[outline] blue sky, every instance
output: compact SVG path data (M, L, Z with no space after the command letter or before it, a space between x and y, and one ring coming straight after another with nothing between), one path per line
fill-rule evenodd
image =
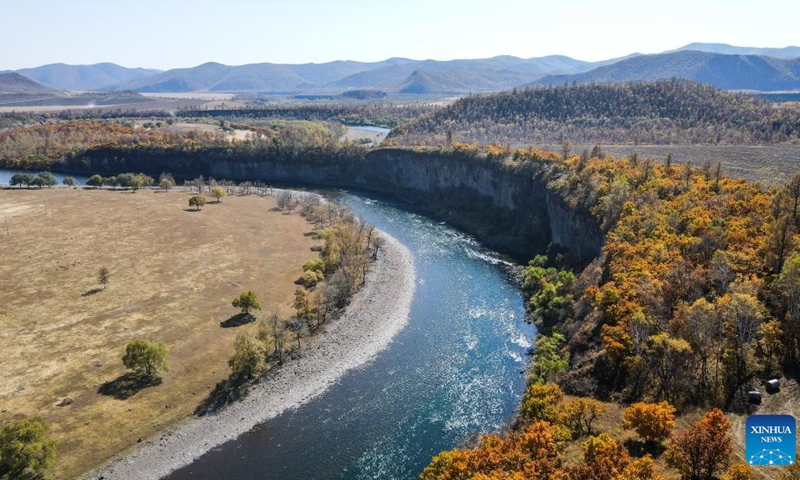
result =
M506 54L527 58L559 53L583 60L597 60L626 55L634 52L655 53L698 41L762 47L800 46L800 0L659 0L546 0L338 0L234 0L224 1L198 0L0 0L0 69L15 69L57 62L81 64L109 61L132 67L170 68L194 66L209 61L234 65L262 62L289 63L323 62L339 59L375 61L391 57L426 59L480 58Z

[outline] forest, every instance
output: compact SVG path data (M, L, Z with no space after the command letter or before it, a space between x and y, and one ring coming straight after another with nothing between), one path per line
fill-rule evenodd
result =
M464 97L445 107L434 111L394 130L388 139L402 145L445 145L456 141L465 143L527 145L542 143L556 144L566 141L577 143L750 145L793 143L800 141L800 109L795 105L776 106L747 94L717 90L713 86L675 79L665 81L580 85L518 89L509 92Z
M4 168L33 170L56 169L80 170L88 159L111 152L115 158L127 155L165 156L204 152L212 156L231 157L261 155L268 157L307 158L353 156L362 156L365 148L348 142L339 142L338 124L323 122L272 120L265 120L244 124L220 121L223 128L247 130L247 140L235 141L215 132L199 130L182 131L170 129L167 122L146 122L144 127L138 127L129 121L103 120L68 120L0 130L0 166ZM86 173L95 173L91 168L85 167Z
M600 257L584 268L573 271L566 267L561 251L538 257L522 270L523 286L531 313L540 329L529 380L515 429L506 435L483 437L477 447L441 453L420 477L425 480L460 478L559 478L570 479L657 478L651 454L656 454L685 478L711 479L726 471L732 450L728 436L729 423L720 410L744 412L748 407L747 392L769 379L796 374L800 349L800 173L783 186L766 189L749 181L726 178L718 164L696 167L639 160L635 155L623 159L585 154L562 159L529 151L503 151L502 146L484 149L455 145L478 156L497 159L517 169L528 162L572 208L590 213L607 236ZM627 428L641 428L644 450L592 429L592 423L607 408L597 400L632 405L625 410ZM674 413L698 409L710 409L704 418L685 430L674 430ZM568 441L579 441L584 455L580 462L564 460ZM733 464L727 478L752 478L748 465ZM690 450L710 452L705 459L689 455ZM785 478L798 478L796 469L785 472ZM660 421L662 433L649 435Z

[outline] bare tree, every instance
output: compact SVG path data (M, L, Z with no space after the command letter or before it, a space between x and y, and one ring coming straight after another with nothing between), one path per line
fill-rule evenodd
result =
M104 291L105 290L108 283L109 283L110 273L109 269L105 267L101 267L98 271L98 276L97 274L98 281L103 287Z

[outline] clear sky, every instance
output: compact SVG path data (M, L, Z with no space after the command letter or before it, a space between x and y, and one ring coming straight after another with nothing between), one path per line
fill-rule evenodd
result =
M211 61L234 65L263 62L288 63L322 62L340 59L375 61L391 57L423 59L483 58L499 55L513 55L526 58L559 53L583 60L599 60L635 53L656 53L694 42L718 42L742 46L777 47L800 44L800 0L497 0L227 0L0 0L0 70L22 68L57 62L84 64L108 61L131 67L168 68L188 67Z

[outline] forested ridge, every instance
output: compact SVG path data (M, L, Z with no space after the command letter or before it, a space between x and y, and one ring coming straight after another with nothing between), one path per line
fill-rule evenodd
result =
M530 88L502 93L466 97L397 129L391 133L390 139L405 145L425 144L429 145L446 144L450 142L520 144L574 142L649 144L725 144L740 145L769 144L800 141L800 109L794 106L775 106L746 94L717 90L713 86L673 79L661 81Z

